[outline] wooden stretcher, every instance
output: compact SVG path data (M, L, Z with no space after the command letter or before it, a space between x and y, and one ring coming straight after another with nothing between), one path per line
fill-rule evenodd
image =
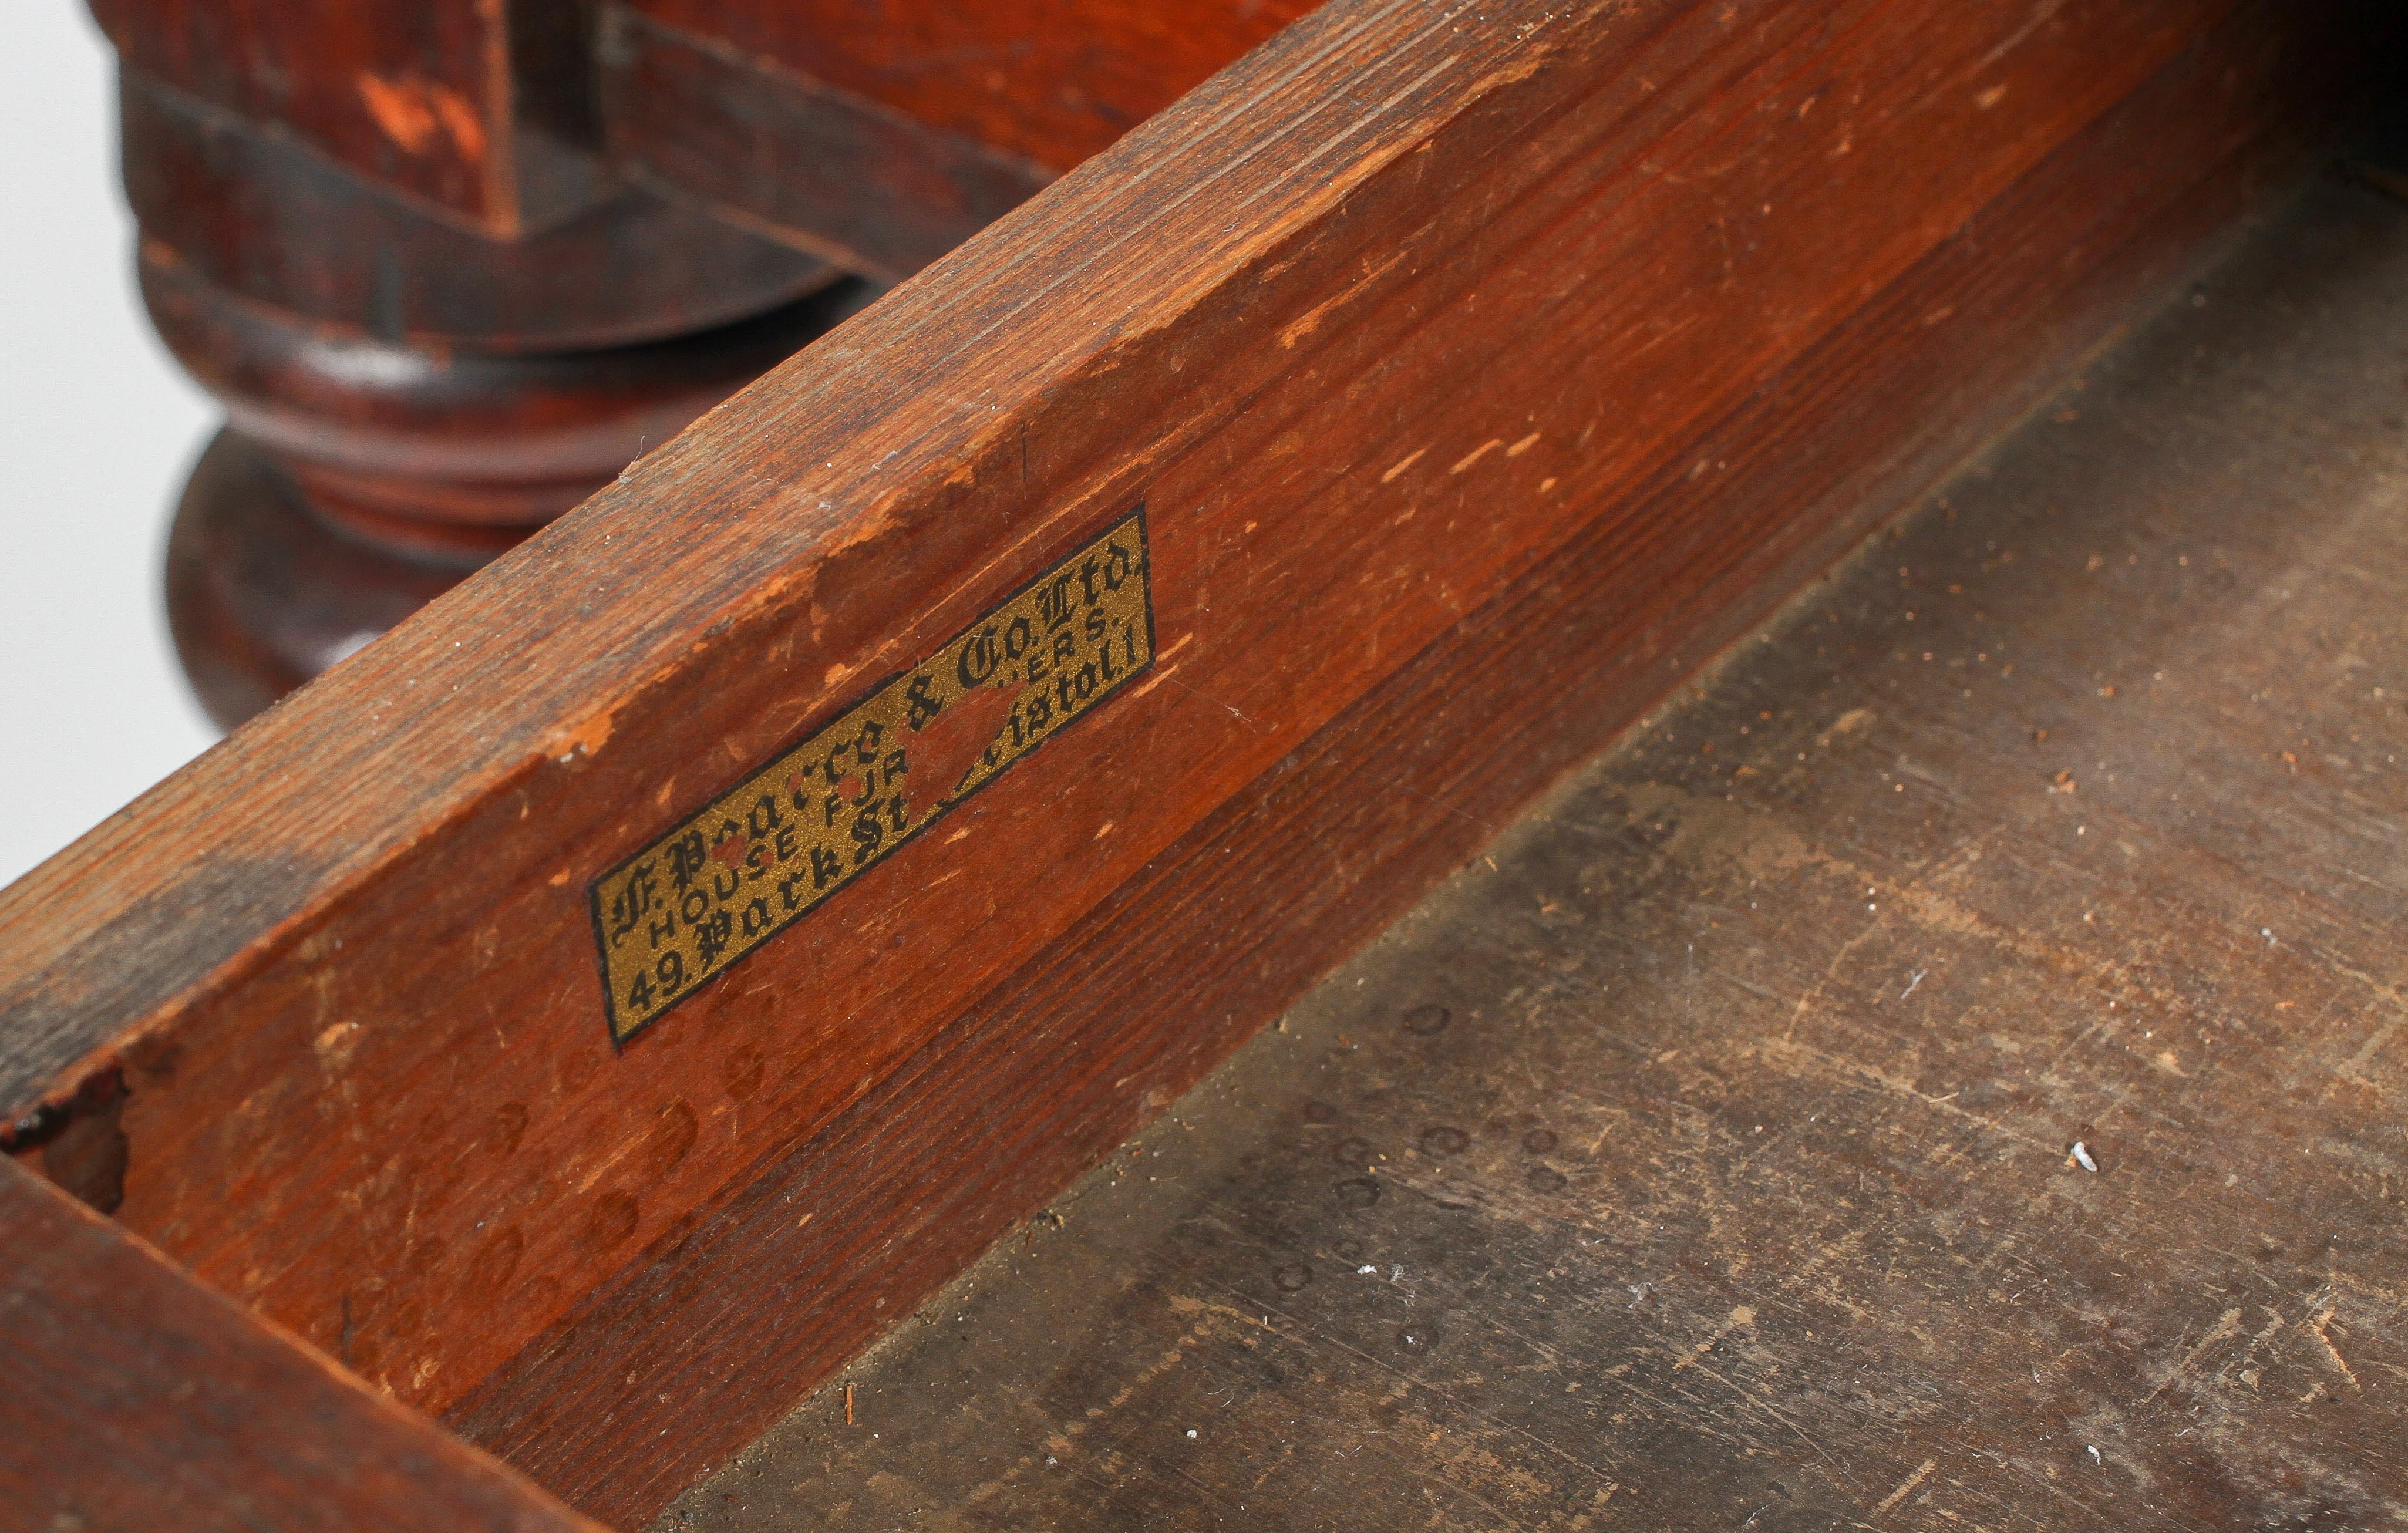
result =
M2005 722L2085 741L2126 726L2057 694L2146 691L2129 667L2179 664L2140 595L2073 620L2131 627L2115 666L2022 661L2057 689L2053 724L1908 657L1980 649L1978 621L1951 604L2005 562L1954 541L1982 493L1956 493L1819 600L1762 627L1792 595L2228 259L2253 218L2315 241L2399 246L2371 208L2300 203L2384 85L2397 25L2385 7L2252 2L1375 4L1264 9L1255 46L1123 136L1042 137L1058 98L938 135L843 82L867 34L763 23L736 44L668 3L607 7L595 109L616 173L663 205L771 230L828 273L762 279L820 305L809 347L0 895L0 1522L30 1528L845 1526L931 1507L956 1526L2086 1526L2144 1511L2185 1526L2372 1526L2408 1505L2393 1358L2399 991L2380 934L2398 929L2398 788L2334 790L2294 849L2368 867L2266 950L2185 946L2176 918L2195 906L2236 929L2264 895L2205 873L2188 907L2115 884L2130 946L2086 968L2039 872L1944 901L1928 881L1967 843L1870 793L1812 795L1781 760L1890 740L1896 798L1928 808L1953 741ZM1901 1099L1974 1136L1920 1149L1937 1162L2115 1139L2058 1098L2017 1099L2054 1001L2007 981L2056 965L2089 1004L2204 1007L2200 983L2292 997L2298 1057L2244 1053L2183 1131L2250 1146L2260 1221L2161 1181L2125 1195L2092 1289L2119 1263L2224 1297L2142 1290L2037 1310L2019 1297L2045 1264L1928 1254L1936 1232L2007 1218L1993 1187L1905 1181L1878 1139ZM1989 1029L1932 1021L1928 1050L2005 1039L1956 1074L1863 1063L1816 1009L1857 981L1942 991L1945 965L1903 953L1871 967L1851 911L1903 902L1907 932L2012 952ZM2323 288L2283 285L2282 263L2241 286L2266 326L2322 336L2329 366L2397 398L2400 350L2330 351L2352 327L2300 316L2359 303L2372 325L2408 312L2335 257ZM2026 476L2082 525L2154 525L2132 508L2157 437L2100 439L2079 468ZM400 512L248 382L225 386L295 482L387 527ZM1077 5L1039 28L983 7L890 35L944 41L944 25L1087 45L1083 59L1143 52L1143 18ZM1949 773L1934 820L2029 786L2042 807L2089 806L2106 786L2077 756ZM2211 1431L2145 1453L2117 1437L2201 1369L2255 1370ZM1161 1380L1217 1347L1258 1407L1252 1447L1211 1457L1219 1428ZM1828 1107L1879 1184L1741 1173ZM2114 1419L2066 1380L2085 1355L2183 1359ZM2028 1370L2078 1453L2017 1457L1993 1433ZM429 179L447 217L536 221L524 182ZM1713 1235L1584 1268L1581 1252L1654 1208ZM1433 1277L1429 1309L1313 1318L1340 1283ZM1519 997L1584 971L1607 992L1577 1046ZM1676 724L1581 767L1736 640L1755 635ZM1514 924L1580 908L1648 935L1650 957ZM2171 342L2117 353L2128 418L2190 354ZM1611 834L1515 821L1582 768L1579 817L1619 816ZM1669 1103L1720 1125L1643 1153L1608 1153ZM2316 1193L2278 1155L2299 1113L2349 1196ZM2396 622L2264 653L2401 657ZM2371 484L2358 439L2329 423L2269 423ZM867 222L834 163L878 185L939 187ZM1501 881L1395 924L1454 870L1481 858ZM1769 1340L1814 1324L1877 1326L1887 1352ZM2343 710L2355 744L2403 744L2396 702ZM1574 1412L1663 1354L1644 1405ZM1761 912L1748 892L1813 868L1816 900ZM1315 1335L1357 1361L1334 1368L1255 1344ZM1082 1182L1118 1220L1089 1238L1065 1190ZM1923 595L1877 638L1862 614L1894 588ZM2144 841L2137 812L2050 832ZM1369 944L1280 1032L1208 1073ZM2025 436L2076 429L2085 404L2058 395ZM2194 1044L2140 1051L2167 1081L2194 1072ZM2214 1231L2221 1266L2149 1263ZM2281 566L2178 556L2276 590ZM1847 1286L1884 1252L1911 1290ZM1089 1408L1138 1425L1099 1457ZM1412 1352L1453 1340L1455 1393ZM1038 1359L1079 1353L1091 1399ZM1726 926L1788 957L1749 968ZM1862 1401L1801 1426L1801 1398ZM179 83L166 108L231 110Z

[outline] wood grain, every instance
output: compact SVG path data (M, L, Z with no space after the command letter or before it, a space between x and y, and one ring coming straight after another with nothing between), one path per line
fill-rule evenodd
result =
M738 6L697 0L634 0L609 8L723 45L733 54L872 103L930 129L1057 174L1082 163L1257 44L1314 8L1314 0L794 0Z
M2135 296L2154 294L2200 258L2199 240L2262 193L2265 173L2290 162L2286 136L2251 133L2269 105L2226 73L2224 47L2205 45L2000 202L1553 556L1462 622L1201 824L677 1245L610 1282L452 1415L461 1428L600 1513L632 1524L657 1506L660 1490L744 1447L758 1418L895 1324L926 1288L1062 1186L1056 1164L1096 1161L1504 824L1525 799L1604 740L1815 568L2026 406L2034 386L2110 332ZM647 1466L603 1452L625 1440L657 1445ZM1623 583L1633 567L1656 572L1644 591Z
M2408 211L2329 187L2278 220L1918 513L1533 811L1097 1171L1009 1239L658 1525L664 1533L910 1526L1200 1529L2379 1527L2408 1516L2400 911L2408 901L2408 727L2398 595L2408 575L2399 335L2408 317ZM1477 812L1477 773L1431 790Z
M587 76L585 29L574 0L421 0L415 4L324 6L303 0L93 0L93 12L126 64L188 99L292 141L433 215L502 239L542 229L607 198L612 189L599 165Z
M762 231L851 270L898 279L920 269L1050 182L1056 170L920 122L874 100L778 67L715 36L691 34L613 7L597 57L604 122L614 162L632 179L695 201L733 223Z
M1659 520L1583 598L1605 610L1695 593L1702 605L1656 638L1698 638L1798 570L1779 558L1813 533L1672 488L1715 473L1711 434L1754 400L1787 408L1784 380L1858 315L1870 329L1832 353L1842 395L1945 312L1915 305L1914 274L2129 100L2156 104L2054 185L2123 236L2282 116L2297 50L2273 10L2173 0L2013 13L1931 5L1661 4L1448 8L1345 2L1311 17L723 408L564 521L0 896L0 1078L14 1110L55 1104L23 1139L64 1131L79 1082L119 1070L124 1221L402 1397L534 1458L571 1396L511 1393L554 1365L591 1373L580 1420L673 1407L595 1363L661 1316L666 1339L810 1298L781 1273L639 1305L631 1330L584 1323L577 1307L620 1272L646 1273L815 1135L903 1082L943 1031L1469 615L1514 592L1607 513L1660 503ZM1154 676L982 796L957 837L915 841L627 1048L610 1050L583 907L587 881L1140 500L1149 506L1160 659ZM574 1492L585 1505L652 1506L705 1464L724 1431L833 1360L815 1351L676 1435L637 1439ZM898 1251L922 1264L857 1269L907 1301L968 1246L914 1239L931 1209L884 1198L816 1223L824 1251ZM1039 1196L1126 1120L1108 1089L1043 1118L1010 1197ZM1209 913L1224 944L1269 939L1290 912L1246 881ZM1874 471L1967 400L1908 396L1909 418L1832 472ZM2117 249L2006 244L2042 294ZM840 1352L874 1328L883 1295L849 1290L824 1341ZM1261 996L1285 996L1329 952L1267 948ZM1228 970L1187 910L1165 906L1198 977ZM1237 873L1277 868L1285 841L1235 839L1219 850ZM1436 870L1405 860L1359 891L1372 910ZM1157 1042L1196 1031L1182 1009L1126 1019ZM2029 314L2011 312L1967 335L2007 354ZM1255 1011L1163 1070L1171 1082L1264 1015ZM1140 902L1120 913L1129 941L1169 941ZM1392 779L1358 801L1422 809Z
M515 239L496 239L430 216L280 135L206 108L135 67L121 76L119 132L127 199L142 228L146 263L171 263L222 292L337 336L492 353L571 352L640 344L739 322L803 296L839 275L791 249L715 222L691 204L623 189L584 215Z
M663 440L857 306L861 289L815 258L712 219L695 207L621 187L540 229L496 230L429 210L312 141L307 117L326 79L357 64L344 47L399 48L394 16L336 18L247 48L243 29L278 21L277 7L252 11L207 3L131 9L104 5L124 50L120 122L126 195L140 223L139 265L149 314L178 362L226 406L234 438L187 486L167 581L186 675L215 719L230 728L614 477L647 445ZM206 16L211 66L254 66L283 81L252 117L225 109L157 73L156 46L196 46L178 29ZM408 53L379 53L374 66L435 91ZM416 21L437 28L452 7L432 6ZM508 7L511 30L540 4ZM219 473L229 454L260 470ZM557 65L585 76L583 52Z
M315 1353L191 1278L91 1211L14 1164L0 1164L0 1238L8 1254L0 1285L0 1523L43 1533L139 1533L274 1528L280 1533L602 1533L509 1470L384 1398Z
M195 462L170 527L165 563L165 615L187 681L208 716L230 731L356 649L360 634L387 631L463 579L483 560L475 552L415 553L378 546L339 531L311 513L288 478L231 433L221 431ZM114 1195L95 1206L115 1207Z
M229 294L167 252L152 250L142 260L141 288L151 321L175 358L226 408L231 428L291 476L315 512L366 536L406 545L461 538L490 551L495 528L525 532L560 515L610 480L650 442L667 438L860 307L868 294L858 282L834 282L736 322L640 344L552 351L466 348L424 336L389 343Z

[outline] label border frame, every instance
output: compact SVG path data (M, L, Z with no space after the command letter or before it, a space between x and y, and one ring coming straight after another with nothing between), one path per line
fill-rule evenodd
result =
M691 998L734 970L803 920L832 904L873 868L865 867L815 904L788 917L735 959L694 984L632 1028L622 1033L600 900L602 886L653 851L660 841L701 815L734 789L926 663L924 659L886 674L849 698L813 717L736 778L735 782L692 804L652 838L587 881L584 901L594 934L606 1024L615 1055ZM1080 550L1134 516L1143 553L1141 591L1148 643L1145 664L1131 670L1116 693L1153 671L1159 652L1153 589L1154 550L1146 499L1139 498L1128 510L1085 538L1073 542L1068 552L992 602L960 630L930 648L929 656L939 655L973 632L978 625L1036 588ZM877 861L882 864L948 815L1100 710L1107 695L967 792L953 799L894 840Z

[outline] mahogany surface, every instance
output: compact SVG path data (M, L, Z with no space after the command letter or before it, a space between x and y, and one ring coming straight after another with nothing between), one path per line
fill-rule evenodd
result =
M287 476L240 437L222 430L208 444L186 484L170 530L166 559L165 601L169 628L188 682L212 720L231 730L396 624L467 576L499 549L408 552L382 547L348 534L310 511Z
M308 1533L603 1533L512 1472L407 1411L184 1272L95 1213L14 1164L0 1163L0 1397L7 1401L0 1443L0 1525L32 1533L228 1533L257 1529Z
M152 317L179 362L226 404L234 434L285 482L270 502L226 511L198 548L222 566L170 572L170 585L232 588L274 566L306 583L261 590L216 614L224 643L194 656L189 675L224 724L230 700L274 697L312 674L293 634L326 623L370 634L394 619L389 595L516 542L822 329L833 314L800 307L842 276L824 262L679 200L628 187L604 165L593 98L589 13L573 0L312 7L275 0L98 1L93 8L122 56L122 148L127 194L141 226L139 265ZM386 565L364 596L357 581L312 584L325 536L309 521L337 522ZM228 493L222 474L186 496Z
M2408 1169L2401 913L2408 908L2408 660L2407 207L2328 185L2282 216L1918 511L1521 819L1481 827L1485 850L1285 1015L658 1522L660 1533L956 1528L1562 1529L2382 1528L2408 1520ZM1484 814L1454 781L1431 795Z
M200 107L132 67L122 75L120 119L125 192L144 236L139 259L146 269L171 265L224 297L334 337L506 354L600 352L734 323L803 297L840 274L786 246L715 221L689 202L626 188L576 218L509 240L455 226L325 161L290 139Z
M1186 1083L1461 855L1426 780L1476 782L1488 820L1511 811L2023 398L2293 150L2317 107L2341 99L2316 30L2273 4L2068 4L2048 21L1940 5L1695 5L1401 8L1350 0L1312 16L851 321L550 527L0 895L0 1079L23 1153L114 1166L117 1216L194 1269L604 1516L648 1514ZM986 791L954 830L915 840L622 1051L605 1024L588 886L758 765L1143 502L1150 517L1158 664L1148 679Z
M512 544L610 480L646 447L665 442L743 384L825 331L867 298L863 284L840 281L732 324L639 344L564 353L505 351L376 340L235 301L170 258L145 260L142 287L153 321L171 351L227 407L230 429L291 477L317 515L400 546L493 548Z
M733 6L702 0L612 0L612 8L692 36L719 39L734 53L845 92L939 131L1059 173L1075 166L1254 47L1315 8L1315 0L963 0L939 6L919 0L800 0Z
M589 45L582 7L573 0L421 0L406 5L319 5L308 0L91 0L93 14L129 67L216 114L269 131L408 200L431 215L505 238L547 226L608 197L612 188L590 153L595 131L584 62Z
M235 727L402 619L614 478L626 465L867 302L876 288L816 268L804 296L736 322L643 343L566 352L494 350L351 333L232 296L155 245L142 252L142 289L156 328L180 363L225 405L230 422L187 481L170 537L165 584L170 620L187 679L219 724Z
M1058 172L916 122L814 79L791 76L713 37L694 36L614 8L598 59L609 136L619 165L632 181L700 202L723 217L849 269L898 278L920 269L1047 184Z
M602 7L597 50L599 114L613 162L640 183L660 185L852 269L895 277L913 272L1314 7L1315 0L978 0L972 4L885 0L867 5L814 0L737 5L641 0Z

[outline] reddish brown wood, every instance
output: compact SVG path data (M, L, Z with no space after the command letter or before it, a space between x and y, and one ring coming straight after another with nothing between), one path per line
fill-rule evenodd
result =
M611 144L624 169L639 180L699 201L719 214L852 269L900 278L924 266L1048 183L1054 170L911 119L889 107L762 62L715 38L694 36L627 12L614 10L601 50L601 88Z
M189 677L219 722L236 724L614 477L626 464L818 334L867 295L822 262L638 191L613 190L573 217L511 240L455 225L327 161L278 128L243 122L130 66L123 74L122 116L127 191L142 227L140 273L152 317L173 353L227 406L237 454L261 467L201 473L183 496L184 529L171 545L170 604Z
M305 323L391 343L437 343L495 352L566 352L638 345L736 322L798 299L837 278L819 261L714 221L689 205L623 189L579 217L515 239L496 239L434 218L277 134L208 110L130 66L122 77L120 118L125 186L148 251L228 294Z
M185 486L170 533L166 557L165 601L170 628L185 675L208 715L230 730L396 624L474 571L499 549L413 552L362 539L312 514L290 479L241 438L222 430L208 445Z
M509 351L372 339L236 299L155 247L143 256L143 292L152 321L176 358L227 408L231 429L280 465L318 514L398 545L504 547L587 497L649 446L665 442L744 383L799 349L864 299L858 284L838 284L742 322L646 344L572 351Z
M428 212L505 238L539 229L608 198L611 189L594 154L596 136L586 71L587 24L576 0L423 0L408 5L320 5L308 0L92 0L94 14L129 65L194 101L259 128L291 136L334 164L408 198Z
M1316 0L797 0L733 6L704 0L612 0L611 8L724 47L731 55L875 105L907 121L1056 173L1072 168L1316 5Z
M1095 1163L1501 828L1524 802L1644 709L1864 530L1905 502L2010 418L2121 316L2194 266L2205 238L2280 182L2299 143L2285 103L2227 69L2242 29L2193 49L2150 87L2033 173L1522 580L1474 612L1167 850L718 1211L601 1289L449 1417L461 1430L603 1516L640 1521L689 1477L720 1462L1066 1182L1064 1168ZM657 1445L642 1465L604 1451L625 1440Z
M285 1533L601 1533L521 1477L377 1394L316 1353L200 1284L108 1222L13 1164L0 1170L0 1524L42 1533L271 1528Z
M2408 1523L2408 1243L2400 1239L2408 1055L2389 994L2408 887L2408 641L2400 337L2408 333L2408 208L2317 179L2002 440L1528 810L1234 1056L663 1515L664 1533L880 1533L921 1521L1065 1533L1644 1528L1650 1533L2376 1528ZM1472 812L1495 802L1477 772L1430 786Z
M597 1360L822 1298L829 1345L849 1347L948 1260L935 1202L773 1209L853 1264L835 1296L795 1285L829 1268L754 1267L739 1287L602 1286L667 1258L810 1138L917 1085L930 1048L1056 942L1178 957L1179 1006L1118 1018L1176 1081L1195 989L1250 939L1265 965L1256 997L1286 994L1326 950L1281 943L1280 860L1300 838L1276 816L1223 838L1212 816L1292 772L1291 752L1353 733L1355 707L1474 612L1529 593L1566 548L1652 504L1643 539L1616 546L1579 598L1602 614L1692 595L1686 636L1764 582L1775 556L1837 505L1814 501L1775 536L1746 514L1781 479L1713 480L1734 456L1713 434L1756 400L1813 419L1799 374L1845 392L1933 360L1902 343L1977 306L1928 299L1915 275L1997 212L2016 278L2040 291L2103 262L2118 242L2013 245L2035 177L2075 220L2185 185L2258 137L2304 63L2296 17L2200 0L2064 5L2047 21L1940 4L1484 6L1478 18L1349 1L1317 15L865 314L478 579L0 896L0 1085L23 1106L119 1069L124 1219L418 1405L454 1411L530 1459L591 1424L654 1410L641 1368L604 1371ZM985 792L957 829L914 841L621 1052L610 1049L595 980L586 885L803 731L929 649L1141 498L1150 509L1159 661L1154 675ZM767 1397L716 1397L681 1431L631 1439L577 1493L591 1504L653 1505ZM1066 1176L1140 1082L1101 1072L1035 1122L1010 1198ZM1150 896L1148 868L1187 838L1236 881L1209 910ZM1374 759L1358 781L1367 848L1438 812ZM1909 391L1896 438L1810 437L1851 473L1960 409ZM1341 853L1337 884L1380 910L1427 869ZM2019 337L2030 306L1964 332L1970 371ZM930 1129L961 1147L999 1127L959 1092ZM1475 645L1447 680L1476 698L1492 663ZM776 1390L826 1365L815 1352L768 1372ZM1515 779L1432 720L1475 771ZM519 1392L556 1365L579 1390ZM1107 938L1070 935L1120 896ZM2123 136L2089 136L2127 102Z
M864 303L872 290L848 279L740 322L651 343L559 354L379 340L241 300L201 278L159 246L145 245L141 282L153 322L177 358L226 406L231 424L185 487L168 552L167 600L184 670L213 719L231 728L381 632L612 479L630 462Z

